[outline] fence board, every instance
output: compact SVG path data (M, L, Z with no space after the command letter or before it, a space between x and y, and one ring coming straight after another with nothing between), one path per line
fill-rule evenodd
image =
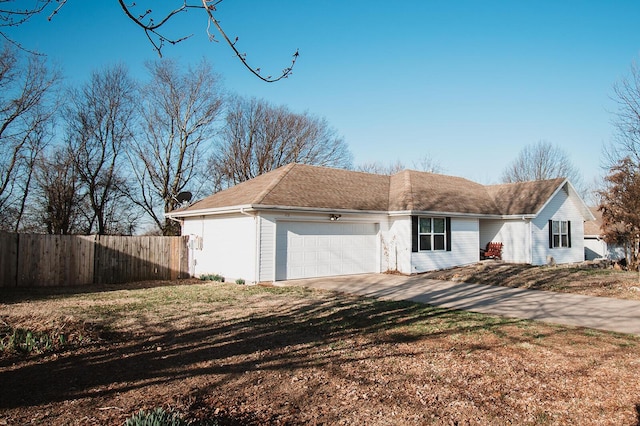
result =
M0 287L15 287L17 284L17 273L18 255L17 250L18 234L12 233L0 232Z
M157 279L170 280L189 277L188 264L188 237L108 236L78 236L0 233L0 287L63 286L114 283Z

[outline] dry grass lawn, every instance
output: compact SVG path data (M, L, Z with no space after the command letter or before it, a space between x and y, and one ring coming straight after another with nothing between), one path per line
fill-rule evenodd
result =
M0 337L5 347L0 356L0 425L48 424L57 425L120 425L136 411L158 407L175 410L187 419L227 425L339 425L506 424L529 425L581 424L586 425L634 425L639 423L640 399L640 341L638 337L446 310L407 302L386 302L300 288L281 288L186 281L145 283L72 292L68 290L49 290L32 293L0 292ZM34 336L53 336L44 348L22 353L11 348L11 337L18 328L32 330ZM501 269L493 269L493 281Z
M540 290L544 290L632 300L640 300L640 275L636 272L631 272L612 269L593 269L576 265L564 265L552 267L527 265L523 264L511 264L490 260L462 267L426 273L424 276L429 278L465 282L505 286Z

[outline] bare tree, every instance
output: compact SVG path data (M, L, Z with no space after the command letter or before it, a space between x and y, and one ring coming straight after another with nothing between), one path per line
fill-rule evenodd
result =
M80 210L83 206L80 179L73 154L66 146L57 146L49 156L41 155L35 165L36 195L36 206L39 218L49 234L72 234L78 231Z
M627 265L634 270L638 268L640 257L640 168L637 162L630 157L626 157L611 168L610 173L605 179L606 187L599 193L601 200L599 208L602 212L603 222L602 228L606 242L620 245L625 247Z
M0 228L17 230L23 213L30 182L31 163L39 151L47 141L47 128L51 123L56 107L51 95L59 79L59 74L47 68L44 58L29 55L26 59L19 56L15 49L5 46L0 53Z
M82 188L86 192L87 208L83 210L86 216L86 224L83 232L103 234L126 232L130 225L123 225L127 220L127 200L128 188L123 166L125 147L132 142L132 127L136 110L136 84L129 76L125 66L118 65L93 73L89 82L79 89L69 90L69 103L65 112L70 149L74 154L75 167L79 175Z
M305 113L301 114L293 113L283 106L277 107L262 100L235 97L230 103L227 110L225 124L221 133L218 148L209 160L209 167L214 173L215 190L219 190L231 185L245 181L292 162L342 168L349 168L351 164L351 155L345 142L325 120Z
M201 172L205 162L204 144L212 140L216 130L215 126L221 109L223 97L218 83L220 78L212 72L210 64L203 62L185 71L181 70L176 62L164 60L147 64L152 78L143 91L143 125L141 135L132 146L131 155L140 190L134 197L136 204L140 206L166 236L178 234L180 230L176 223L163 219L163 213L175 209L179 204L177 197L180 192L187 190L196 190L203 176Z
M427 153L413 162L413 166L416 170L425 172L434 173L443 173L444 169L439 161L438 162L435 158L428 154Z
M584 192L581 175L578 170L572 163L565 151L547 141L540 141L534 144L525 146L520 152L517 158L503 170L502 181L506 183L551 179L561 177L568 178L577 190L582 193Z
M21 194L16 199L18 200L15 218L14 232L31 230L40 226L36 225L40 222L31 215L33 210L30 202L34 178L34 172L40 157L50 141L51 137L49 126L45 126L44 123L35 128L33 132L28 136L22 163L20 170L20 177L16 182L17 194Z
M401 171L407 168L401 160L396 160L395 162L387 164L378 161L362 163L356 167L357 170L369 173L388 175L392 175ZM419 171L434 173L442 173L443 170L439 162L429 155L425 154L413 162L412 168Z
M192 34L177 36L169 36L171 23L190 10L200 12L202 17L206 19L207 23L205 31L210 41L218 41L211 30L212 25L217 30L236 57L252 74L266 82L274 82L290 76L299 55L298 50L293 54L291 63L278 74L263 76L259 67L255 67L249 64L246 53L239 50L238 43L240 38L236 37L232 40L225 32L215 15L218 6L223 0L174 0L170 2L159 2L151 0L141 0L134 2L126 2L122 0L118 0L119 5L127 18L142 30L149 41L160 57L162 57L162 49L167 44L174 45L192 37ZM8 41L22 48L20 44L7 35L6 28L20 26L35 16L47 12L49 22L56 15L67 2L67 0L35 0L26 5L15 3L11 0L0 0L0 35Z
M610 168L618 164L624 158L629 157L633 159L636 163L640 163L640 70L635 62L631 66L630 75L620 80L614 87L614 94L613 99L617 104L618 108L615 114L614 124L616 131L614 142L611 146L607 147L605 153L605 158L608 163L603 166Z
M406 169L405 165L399 160L394 161L396 162L386 164L379 161L367 162L359 164L356 168L356 170L368 173L384 175L392 175L402 171L402 170Z

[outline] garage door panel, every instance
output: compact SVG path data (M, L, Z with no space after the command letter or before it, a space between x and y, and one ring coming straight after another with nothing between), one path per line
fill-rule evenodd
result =
M294 249L300 249L303 247L305 243L304 239L298 236L294 235L292 235L287 245L289 250Z
M318 260L321 264L326 263L330 263L332 260L332 253L328 250L324 250L326 251L319 251L318 254Z
M299 264L301 265L304 261L304 253L300 251L295 251L297 252L291 252L290 255L292 257L291 262L293 264ZM286 256L288 254L285 252L282 253Z
M331 247L331 238L328 236L319 236L318 239L318 248L325 249L327 249Z
M277 226L276 239L276 279L290 279L373 272L377 272L378 255L377 250L377 239L378 225L370 223L364 224L336 223L279 222Z

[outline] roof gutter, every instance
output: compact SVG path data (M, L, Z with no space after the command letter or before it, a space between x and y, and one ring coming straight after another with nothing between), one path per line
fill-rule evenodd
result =
M285 206L281 206L252 204L242 205L218 208L201 209L188 211L177 211L165 214L174 217L190 217L206 215L211 215L235 213L240 213L245 215L249 212L253 212L258 210L267 211L281 211L307 213L328 213L335 212L359 214L388 214L388 211L364 210L332 208L303 207Z
M240 205L238 206L234 206L218 208L212 208L191 210L181 211L180 210L171 212L165 213L165 216L170 218L181 217L190 217L207 215L214 214L220 214L237 213L243 211L250 211L255 209L250 205Z
M511 220L518 219L516 220L532 219L537 216L534 214L517 214L511 215L491 214L469 213L452 212L434 211L425 211L407 210L405 211L396 211L388 212L389 216L423 215L426 216L438 216L461 217L485 219L507 219Z
M409 210L393 211L363 210L331 208L282 206L272 205L249 204L247 205L242 205L219 208L202 209L187 211L177 211L164 214L172 220L178 221L176 217L186 218L207 215L215 215L237 213L253 217L255 215L248 213L259 210L266 211L281 211L303 213L327 213L338 212L348 214L372 214L394 216L420 215L462 217L486 219L532 219L537 216L534 214L523 214L511 215L489 214L434 211L423 211Z
M180 224L182 230L182 226L184 221L179 219L177 219L171 216L167 213L164 214L165 218L166 218L172 221L176 222Z

